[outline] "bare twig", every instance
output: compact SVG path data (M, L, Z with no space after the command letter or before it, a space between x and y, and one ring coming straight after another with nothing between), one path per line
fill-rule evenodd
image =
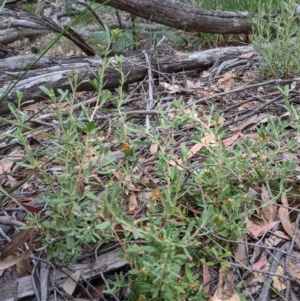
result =
M154 82L152 73L151 62L149 57L146 51L143 51L144 57L145 55L147 69L148 75L148 92L149 96L146 105L146 110L148 111L152 109L154 100L153 99L153 90ZM150 127L150 122L149 115L146 115L146 130L149 131Z

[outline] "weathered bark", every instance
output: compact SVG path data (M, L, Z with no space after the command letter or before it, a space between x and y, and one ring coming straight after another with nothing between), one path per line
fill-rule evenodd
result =
M97 260L91 263L70 265L69 268L65 268L63 269L65 273L58 271L56 273L52 272L49 279L49 285L51 285L53 279L54 283L56 287L60 287L64 284L68 277L67 275L73 274L69 271L80 271L80 278L88 281L92 278L99 275L100 272L105 273L119 269L126 266L128 264L119 258L121 251L118 249L106 253L102 255L98 256ZM8 281L0 284L0 301L13 301L22 298L35 295L35 291L32 282L32 276L26 276L16 280Z
M172 0L109 0L96 0L97 2L106 4L121 10L123 10L140 17L151 21L187 31L194 32L221 33L249 33L252 28L252 16L247 13L241 13L214 11L210 11L195 7L187 4ZM64 31L64 29L49 19L30 14L16 8L11 8L7 7L0 14L0 44L4 45L25 37L32 37L52 31L59 33L63 31L63 35L70 39L88 55L94 55L94 50L78 35L71 29Z
M105 4L118 9L125 11L142 18L158 23L191 32L217 33L222 34L246 34L251 32L252 28L252 15L245 12L234 12L212 11L206 10L187 4L172 0L109 0L96 0L96 2Z
M15 10L5 8L0 13L0 43L5 45L6 44L11 43L17 40L24 38L29 38L34 37L41 34L49 33L49 29L41 20L41 19L34 15L29 15L25 12L21 10Z
M45 17L40 17L26 12L19 9L15 9L5 8L0 13L0 44L5 45L26 37L28 38L35 37L38 35L47 33L51 31L59 33L62 33L62 35L69 39L76 45L85 53L88 55L94 55L95 53L93 49L85 42L83 38L70 28L65 29L56 23L49 19Z
M34 65L34 70L29 64L33 57L32 55L27 57L14 57L1 60L1 64L0 71L4 72L0 77L0 82L5 82L6 84L0 88L0 101L2 98L2 103L0 103L0 113L5 113L8 109L8 102L16 103L16 94L18 90L24 92L23 101L33 100L38 101L46 98L39 87L44 86L50 89L56 90L59 88L63 90L70 89L70 80L76 71L78 79L78 91L92 90L92 86L87 81L94 79L101 65L101 59L89 58L64 58L60 60L58 58L44 57ZM241 47L233 47L219 48L200 52L188 53L180 53L175 55L158 57L152 63L153 76L156 77L162 72L173 73L184 71L207 68L217 62L239 56L254 49L250 46L243 46ZM144 57L126 58L122 65L122 71L126 78L125 84L128 84L139 81L147 76L147 68ZM119 70L115 67L111 66L105 70L104 79L105 84L103 88L112 89L120 85L121 76ZM18 81L14 81L16 77L20 76L19 71L24 70L24 68L33 69L29 71ZM4 70L9 71L7 75Z

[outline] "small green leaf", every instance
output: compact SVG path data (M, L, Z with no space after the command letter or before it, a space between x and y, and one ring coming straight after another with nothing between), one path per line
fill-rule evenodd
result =
M110 220L109 222L108 220L104 222L96 225L95 229L99 230L103 230L107 229L110 225Z
M224 267L229 268L231 267L231 263L227 261L223 261L222 263L221 261L221 265Z
M53 92L48 89L48 88L44 86L41 86L39 87L41 91L45 93L48 97L53 98L51 97L55 94Z
M84 130L88 133L91 133L94 129L95 131L96 125L96 124L94 120L91 121L89 121L86 125L86 129Z

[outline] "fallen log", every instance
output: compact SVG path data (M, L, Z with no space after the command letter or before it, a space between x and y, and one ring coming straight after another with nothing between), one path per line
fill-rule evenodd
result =
M121 268L125 267L127 263L119 258L120 248L115 250L111 251L97 257L97 259L90 263L74 264L62 269L62 271L51 272L49 276L49 284L54 283L55 287L61 287L69 277L68 277L72 272L78 271L80 274L80 278L88 281L92 278L97 277L101 273L108 273ZM9 281L7 281L4 283L0 283L0 301L14 301L18 299L35 295L34 287L32 283L33 279L32 276L27 276Z
M26 102L30 100L39 101L48 98L39 87L43 86L50 90L52 89L71 90L70 81L76 72L78 87L78 91L92 91L94 90L89 81L95 79L99 69L103 66L101 58L78 58L72 57L68 58L44 57L31 66L30 65L35 56L30 55L24 57L20 56L3 59L1 61L1 69L0 82L6 83L0 89L0 114L8 112L8 103L10 102L17 105L17 92L22 90L23 94L22 102ZM175 73L183 71L195 70L199 69L204 70L218 62L238 57L253 50L252 46L243 46L239 47L226 47L191 53L175 53L169 56L155 56L151 63L152 72L154 77L158 77L162 73ZM114 63L105 69L103 82L106 89L114 89L120 85L121 76L120 71L126 76L125 84L133 83L144 79L147 75L147 66L143 54L139 56L123 58L121 70ZM9 66L14 66L14 70ZM24 72L27 69L32 69Z
M136 16L147 20L190 32L216 33L221 34L247 34L252 31L253 21L253 15L247 12L236 12L214 11L207 10L178 1L170 0L111 0L97 0L95 1L130 13Z
M26 37L29 38L36 37L40 35L52 32L58 33L72 41L76 45L85 53L88 55L94 55L95 53L93 49L86 43L84 39L71 28L63 28L58 24L48 18L39 16L32 14L26 12L20 9L16 8L4 8L0 13L0 44L5 45Z

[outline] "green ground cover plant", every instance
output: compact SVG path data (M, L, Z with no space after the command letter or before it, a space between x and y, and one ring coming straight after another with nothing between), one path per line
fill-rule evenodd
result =
M58 90L58 97L54 92L41 87L51 101L51 105L56 115L54 130L48 134L46 143L36 149L32 148L29 140L23 133L36 130L29 124L31 117L17 107L9 106L14 120L1 120L13 124L13 130L6 137L16 140L27 152L27 161L17 163L23 168L34 170L39 174L39 180L47 189L40 201L46 208L42 215L29 216L28 221L33 229L40 233L38 250L44 252L48 259L64 263L76 262L78 256L83 254L88 245L104 245L111 241L120 242L131 269L109 280L110 288L105 291L107 295L118 294L129 285L132 291L130 300L204 300L209 296L202 290L200 266L204 264L210 267L231 266L234 246L229 241L236 241L246 232L245 221L247 216L254 215L257 208L254 197L248 193L252 185L264 185L272 197L270 202L275 202L282 193L289 191L289 181L297 166L291 161L277 160L286 152L297 152L298 144L297 137L300 131L299 110L288 101L289 86L281 90L290 119L272 117L260 125L255 138L246 137L230 145L225 144L230 134L223 126L217 105L210 107L208 115L200 120L195 107L188 109L181 98L173 102L171 108L181 114L170 114L158 108L157 119L147 127L143 124L132 122L123 107L126 97L124 86L125 75L121 73L122 57L110 57L110 45L122 38L122 31L115 30L107 34L106 48L100 49L104 55L103 66L98 72L96 80L90 82L97 92L96 105L92 108L82 105L79 113L72 110L62 113L61 108L64 103L72 108L76 101L77 76L75 72L71 77L72 91ZM266 75L291 76L298 73L298 45L296 27L297 17L291 13L294 1L287 1L281 4L281 15L269 24L261 15L257 20L257 29L254 40L254 45L259 53ZM136 188L143 187L150 195L139 200L144 209L143 214L136 219L127 213L128 184ZM118 66L122 76L120 88L114 93L104 89L103 73L111 65ZM114 148L102 139L103 128L96 116L100 110L114 119ZM154 187L136 171L145 170L144 156L153 145L156 149L152 154L154 164L151 174ZM250 8L254 1L231 1L219 8L217 0L214 8L232 10L240 5L245 9ZM197 152L196 156L192 158L189 153L191 146L202 143L208 137L208 141ZM191 125L192 131L187 142L176 144L188 131L187 125ZM290 128L295 129L294 135L287 137L286 132ZM49 171L49 162L57 166L57 171ZM101 184L95 182L95 174L103 180ZM259 7L265 5L258 0ZM274 1L272 10L278 3ZM121 235L116 228L121 228Z
M255 213L255 203L247 189L253 185L264 184L275 202L279 195L288 189L287 182L295 170L295 164L289 161L278 162L278 157L287 151L294 152L297 148L296 137L286 139L285 128L295 127L299 133L298 110L286 101L287 110L293 115L289 122L274 117L259 128L257 139L245 139L229 147L222 144L228 133L219 126L210 129L205 125L219 119L216 108L212 108L207 121L199 124L193 133L191 141L196 144L209 135L213 138L211 143L202 148L198 153L204 163L191 162L185 142L180 147L178 158L182 163L178 167L169 164L175 158L169 154L170 147L184 124L198 122L191 113L186 111L184 103L180 100L174 103L174 108L180 108L182 114L170 117L161 111L155 124L146 132L144 127L125 122L126 113L122 111L123 93L113 95L102 90L100 85L98 106L105 110L106 105L114 99L118 119L115 136L123 154L122 164L114 162L111 150L99 139L100 126L94 119L94 111L83 106L80 116L71 110L67 115L60 114L60 105L64 100L71 105L75 102L71 94L61 90L60 97L54 97L49 90L57 117L56 135L51 135L47 144L37 151L31 152L30 142L23 135L24 130L35 130L26 125L26 116L20 115L17 109L11 107L15 119L15 131L9 134L28 150L27 161L18 163L23 167L37 170L40 175L40 179L48 188L41 201L47 208L43 216L32 216L27 220L40 234L40 250L45 252L48 258L64 263L75 262L88 244L105 244L111 241L121 241L125 252L125 257L131 268L125 278L111 281L111 288L106 294L116 293L130 283L132 290L132 300L193 300L204 300L206 295L202 289L199 265L205 264L211 267L229 266L232 255L232 244L222 242L219 237L234 241L246 232L244 224L246 216ZM147 210L137 224L126 213L126 180L116 179L115 172L122 174L121 179L128 179L136 187L141 185L151 192L151 197L140 200ZM135 173L136 169L143 168L143 164L136 152L142 144L147 148L154 144L159 146L155 158L155 172L151 175L160 182L155 189L147 186ZM92 191L95 184L90 176L96 173L104 176L105 182L100 192ZM43 156L45 162L53 162L61 168L58 172L50 174L46 165L41 167L40 161ZM102 159L97 163L87 160L89 152ZM117 235L115 231L116 226L122 227L122 236ZM170 138L166 142L160 139L166 132Z
M299 74L299 55L300 39L298 27L299 27L299 16L295 9L296 1L292 0L281 2L277 15L274 18L273 1L268 2L268 6L265 7L265 1L261 1L257 4L261 7L261 12L255 20L256 25L256 30L253 41L253 45L260 55L263 71L266 76L287 77L291 77ZM269 19L265 17L269 15Z
M270 1L263 1L257 0L253 1L249 0L244 1L242 0L232 0L222 1L214 0L216 1L198 0L187 0L187 2L193 5L201 7L206 9L215 10L238 11L246 11L255 13L260 12L261 7L268 7L272 8L273 12L277 10L281 2L281 1L276 0Z

